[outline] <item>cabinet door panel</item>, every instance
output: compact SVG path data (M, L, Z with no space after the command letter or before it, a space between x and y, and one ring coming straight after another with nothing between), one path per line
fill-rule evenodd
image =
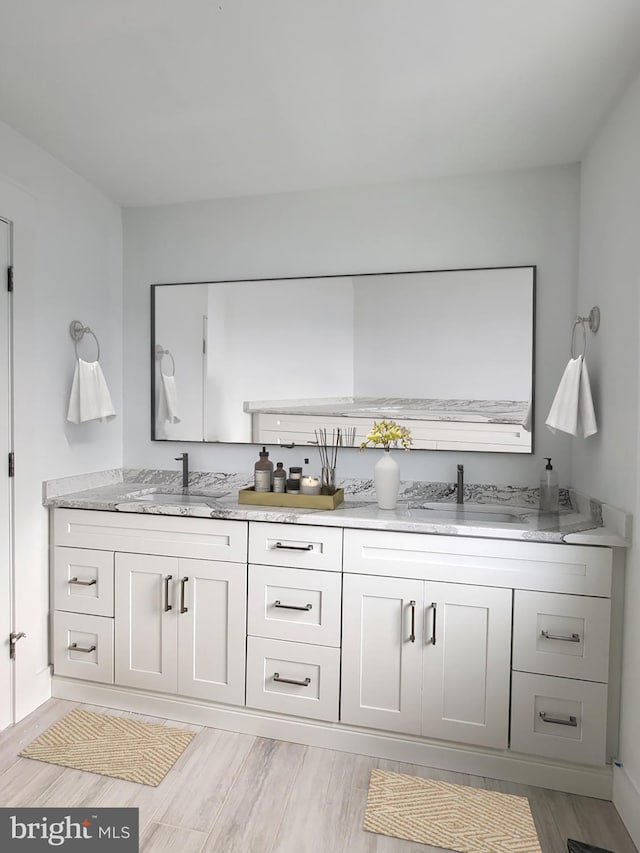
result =
M423 690L422 735L499 748L507 748L509 697L511 611L511 590L444 583L427 582L425 586L426 632L423 660Z
M118 684L175 693L177 686L177 610L173 597L175 590L174 585L178 572L178 562L176 558L118 553L115 558L115 679Z
M420 674L423 582L367 576L345 575L343 589L343 640L341 720L347 723L415 734L420 732Z
M181 559L179 563L178 642L178 692L183 695L240 705L244 705L245 673L246 611L246 567L239 564L212 561ZM185 613L180 611L184 602Z

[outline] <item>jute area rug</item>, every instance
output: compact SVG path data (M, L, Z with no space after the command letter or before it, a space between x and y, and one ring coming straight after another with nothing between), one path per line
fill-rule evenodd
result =
M371 774L364 823L365 830L463 853L540 853L540 847L528 800L522 797L375 769Z
M52 725L20 752L20 756L151 786L158 785L194 737L194 733L158 724L149 724L125 717L118 717L74 709L60 720Z

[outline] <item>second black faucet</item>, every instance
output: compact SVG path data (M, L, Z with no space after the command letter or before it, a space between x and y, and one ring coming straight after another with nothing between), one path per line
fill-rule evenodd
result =
M187 452L183 452L180 456L175 457L175 461L182 461L182 488L188 488L189 482L189 455Z

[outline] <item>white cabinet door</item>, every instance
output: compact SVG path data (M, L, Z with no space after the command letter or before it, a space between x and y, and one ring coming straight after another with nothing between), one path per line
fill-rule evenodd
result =
M425 632L422 689L422 735L429 737L498 748L507 748L508 734L512 590L450 583L426 582L425 587Z
M120 685L176 693L177 687L177 608L174 598L176 588L174 582L178 575L178 559L170 557L116 553L115 558L115 682Z
M245 679L245 641L247 577L246 567L241 564L202 560L180 559L177 581L179 585L177 608L178 614L178 694L238 705L244 705Z
M420 734L420 689L422 642L423 581L345 574L343 586L343 626L341 720L346 723L414 734Z

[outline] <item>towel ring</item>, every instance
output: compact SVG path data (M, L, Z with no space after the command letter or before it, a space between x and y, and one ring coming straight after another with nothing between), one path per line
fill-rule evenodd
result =
M161 373L165 373L162 369L162 360L164 356L168 356L170 358L172 366L172 374L163 374L169 376L175 376L175 361L173 356L171 352L167 349L163 349L160 345L156 345L156 358L160 364L160 369Z
M70 323L69 332L71 337L74 341L74 347L76 359L79 359L78 350L78 344L83 338L85 334L90 334L94 339L97 349L97 353L95 361L99 361L100 357L100 346L97 337L90 327L84 326L82 322L77 320L75 320Z
M588 325L590 330L594 333L598 331L600 324L600 307L594 306L586 317L578 315L573 324L571 336L571 355L572 359L576 359L575 348L575 341L576 327L581 324L583 336L583 349L581 354L583 358L586 353L587 339L585 325Z

